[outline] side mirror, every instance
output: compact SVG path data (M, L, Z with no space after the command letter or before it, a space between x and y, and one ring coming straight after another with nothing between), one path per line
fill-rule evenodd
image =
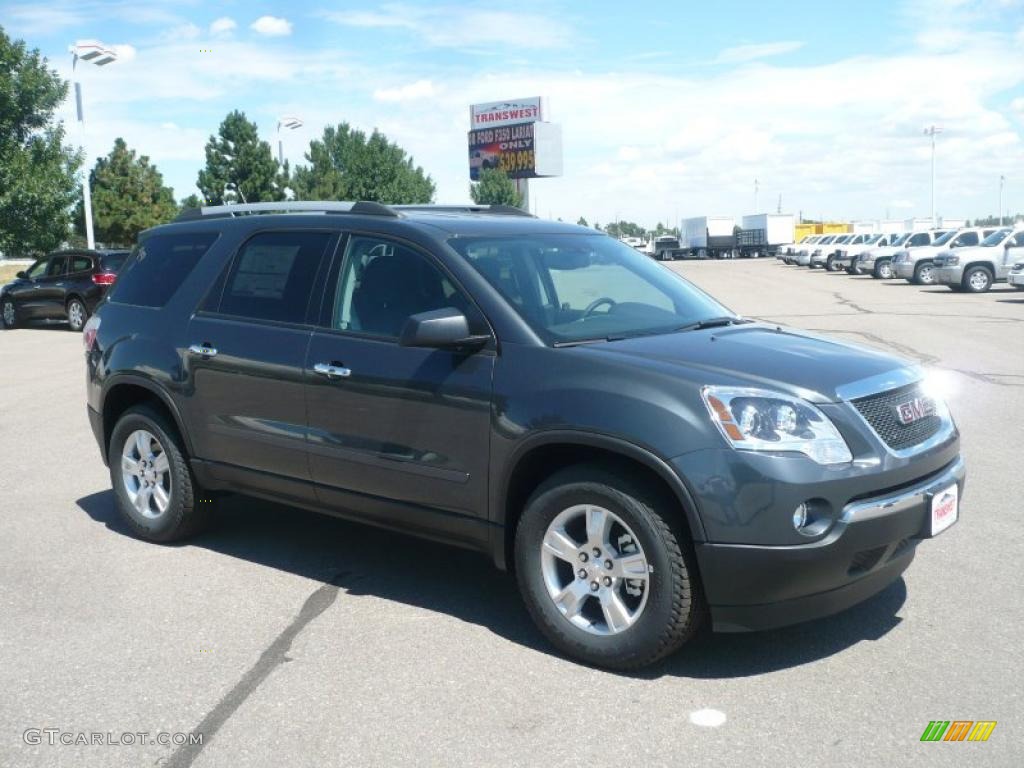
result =
M464 313L451 307L416 314L409 317L405 322L400 333L399 346L444 349L471 349L483 347L490 339L490 335L471 335L467 319Z
M28 279L28 275L26 271L23 270L16 273L16 277L22 279Z

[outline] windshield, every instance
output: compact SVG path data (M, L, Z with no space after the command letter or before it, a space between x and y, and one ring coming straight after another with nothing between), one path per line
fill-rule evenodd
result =
M946 243L954 237L956 233L955 231L951 231L942 235L936 239L933 243L933 245L938 246L944 245Z
M894 247L903 245L905 241L909 239L913 233L904 233L891 242L891 246L895 246Z
M864 242L866 245L875 243L881 239L882 235L880 234L875 234L867 238Z
M1003 230L998 230L987 237L981 244L984 247L992 247L1000 245L1005 237L1013 230L1007 229L1001 229Z
M119 251L103 254L101 257L101 264L105 270L115 272L119 271L127 259L130 253L129 251Z
M611 339L668 332L709 318L733 317L733 313L671 270L611 238L603 235L547 234L542 235L454 238L448 243L473 266L547 343Z

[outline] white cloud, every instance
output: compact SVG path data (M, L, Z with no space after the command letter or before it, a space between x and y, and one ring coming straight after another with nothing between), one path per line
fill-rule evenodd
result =
M434 96L436 91L431 81L423 79L400 87L378 89L374 91L373 98L381 102L404 102L422 99Z
M121 62L125 62L132 61L137 56L137 49L133 46L129 44L116 44L109 47L118 55L118 60Z
M168 41L194 40L200 37L202 31L195 23L188 22L174 27L167 31L164 36Z
M237 24L231 17L220 17L212 22L210 25L210 33L214 35L222 35L227 34L236 29Z
M769 43L742 45L728 48L721 51L715 60L719 63L740 63L780 55L798 50L805 45L800 41L779 41Z
M327 12L322 15L329 20L341 25L363 28L404 29L414 33L429 45L436 47L466 49L481 51L498 46L518 48L558 48L574 38L570 27L559 19L526 11L498 11L459 6L443 6L428 8L398 4L386 4L377 11L353 11Z
M250 28L261 35L274 37L279 36L287 36L291 34L292 30L292 23L283 18L266 15L259 18L250 25Z

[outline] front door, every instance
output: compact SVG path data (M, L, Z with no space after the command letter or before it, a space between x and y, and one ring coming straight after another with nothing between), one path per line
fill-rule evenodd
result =
M30 284L20 291L17 297L23 317L27 319L50 319L63 317L63 299L68 259L66 255L49 256L45 269L37 271L34 267L29 276L35 275Z
M313 335L307 358L310 468L323 504L370 517L399 517L403 525L428 530L441 523L425 509L448 512L461 519L486 517L492 372L495 358L492 346L473 353L399 346L396 338L409 315L450 306L467 313L474 332L490 333L481 314L428 253L376 236L350 236L344 253L331 270L319 327Z
M997 270L997 279L1002 280L1006 279L1012 267L1018 263L1024 262L1024 230L1014 233L1005 243L1002 263Z
M197 457L210 462L213 475L240 485L312 501L305 440L306 410L303 370L314 318L322 286L321 267L337 238L335 233L311 231L270 231L256 234L245 241L228 265L218 296L208 297L203 309L190 321L186 356L194 390L188 401Z

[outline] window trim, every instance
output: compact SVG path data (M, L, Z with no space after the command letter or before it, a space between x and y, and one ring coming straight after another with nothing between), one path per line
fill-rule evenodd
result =
M315 309L317 293L322 292L325 279L325 268L329 266L333 259L339 243L344 239L344 234L337 227L277 227L269 226L249 231L231 253L217 277L198 302L192 317L210 318L277 327L299 329L309 329L316 326L317 313ZM328 239L320 258L320 262L314 275L312 286L302 322L277 320L225 313L220 311L228 277L237 259L249 242L260 235L281 233L320 233L328 235ZM215 292L219 292L216 298L216 309L205 308Z
M347 266L349 255L349 244L355 237L369 237L391 242L419 254L440 271L477 311L485 324L491 339L476 353L485 352L496 353L499 341L493 324L476 299L454 275L444 262L426 247L397 235L360 229L344 229L324 282L320 308L314 319L314 331L356 339L400 346L398 337L388 337L356 331L334 328L332 324L333 305L341 274Z

